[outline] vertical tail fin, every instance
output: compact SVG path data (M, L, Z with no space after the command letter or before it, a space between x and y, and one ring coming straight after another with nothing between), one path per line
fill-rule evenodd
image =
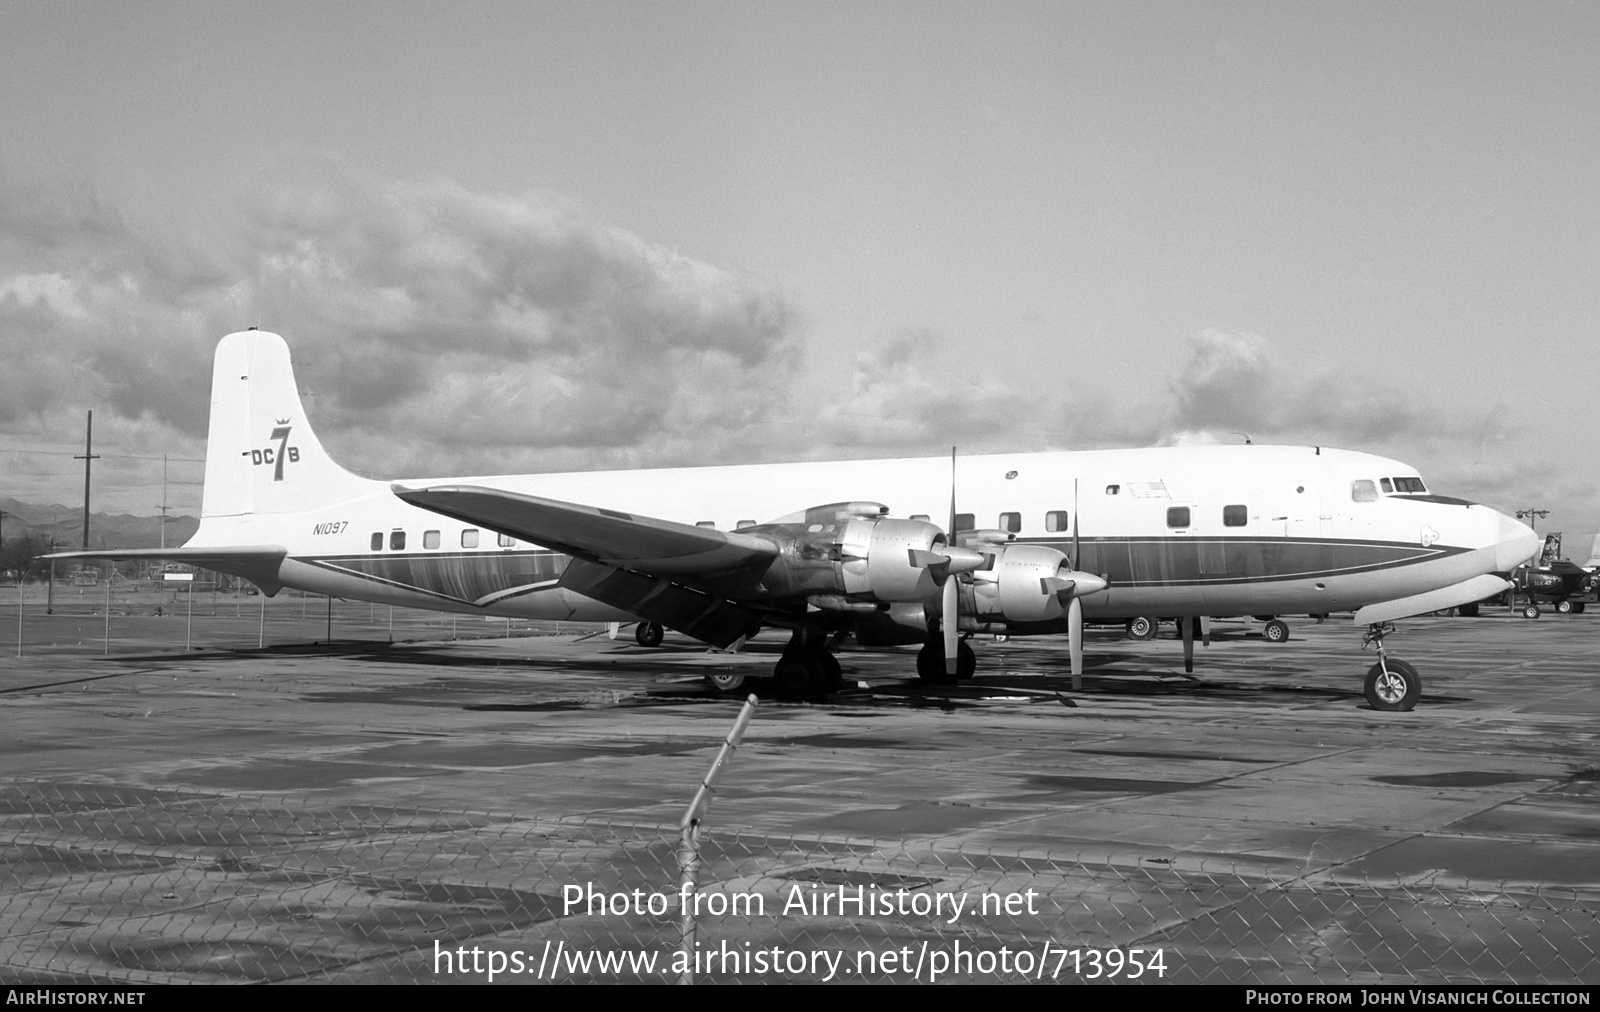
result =
M354 476L333 461L314 434L297 389L287 344L276 334L253 330L226 335L215 352L202 508L202 518L306 511L386 489L386 484Z

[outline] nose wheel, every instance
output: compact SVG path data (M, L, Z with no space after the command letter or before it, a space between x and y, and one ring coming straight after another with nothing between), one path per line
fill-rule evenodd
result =
M1364 685L1364 693L1371 710L1389 712L1405 712L1413 709L1421 694L1421 681L1416 669L1407 662L1387 656L1383 643L1383 636L1395 630L1392 622L1371 625L1362 646L1374 646L1378 654L1378 662L1368 670Z

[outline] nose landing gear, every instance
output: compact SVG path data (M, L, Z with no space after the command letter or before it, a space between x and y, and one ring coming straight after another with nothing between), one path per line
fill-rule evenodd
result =
M1403 712L1412 710L1420 696L1421 688L1420 678L1415 668L1406 662L1388 657L1383 644L1384 636L1396 630L1392 622L1373 623L1364 637L1363 647L1374 646L1378 655L1378 662L1369 669L1364 684L1364 692L1369 705L1374 711Z

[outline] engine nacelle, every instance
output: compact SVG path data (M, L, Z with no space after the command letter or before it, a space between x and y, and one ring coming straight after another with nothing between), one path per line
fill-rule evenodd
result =
M854 595L867 595L885 602L912 602L925 600L939 593L939 587L928 567L915 565L913 552L927 553L945 545L945 535L936 525L922 521L885 518L874 520L853 520L844 526L838 545L844 592Z
M1046 622L1064 618L1071 595L1059 592L1074 576L1066 556L1058 550L1036 545L1004 545L995 550L992 565L971 574L971 587L963 587L963 610L981 620L1002 620L1010 622Z
M945 536L939 527L927 522L860 514L867 511L827 507L795 515L802 517L744 529L742 535L769 539L780 548L779 555L760 579L761 590L777 600L805 597L818 606L842 611L847 601L895 603L920 602L938 596L939 586L925 562L919 565L913 553L938 555L944 551ZM837 504L849 508L877 504Z

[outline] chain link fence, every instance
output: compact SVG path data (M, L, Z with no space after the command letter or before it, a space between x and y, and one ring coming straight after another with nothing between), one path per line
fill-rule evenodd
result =
M1262 866L948 846L933 838L915 842L703 830L696 891L681 890L678 827L382 807L321 808L280 799L44 781L11 783L0 791L0 971L17 983L136 983L241 981L438 982L781 981L1108 981L1238 983L1600 983L1596 891L1501 882L1349 879L1332 870L1298 876ZM685 943L678 920L685 897L695 915L695 935Z

